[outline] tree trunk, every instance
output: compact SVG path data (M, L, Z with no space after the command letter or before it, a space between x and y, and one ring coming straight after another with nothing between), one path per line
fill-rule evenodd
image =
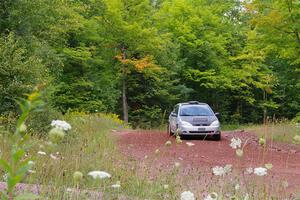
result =
M128 123L128 109L127 96L126 89L127 91L126 78L126 71L125 67L126 67L124 63L122 65L122 97L123 113L123 119L125 123ZM124 46L121 47L122 55L122 59L124 60L126 59L125 48Z

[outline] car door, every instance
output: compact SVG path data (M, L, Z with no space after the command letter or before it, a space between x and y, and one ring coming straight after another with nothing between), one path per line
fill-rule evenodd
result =
M177 127L177 119L179 107L179 105L176 105L171 113L169 118L171 131L174 132L176 131Z

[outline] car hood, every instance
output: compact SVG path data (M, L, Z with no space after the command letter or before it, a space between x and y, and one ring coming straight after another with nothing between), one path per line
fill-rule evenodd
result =
M196 125L201 126L199 125L204 125L208 126L209 125L218 118L215 117L217 116L180 116L180 118L183 122L184 121L191 123L192 125Z

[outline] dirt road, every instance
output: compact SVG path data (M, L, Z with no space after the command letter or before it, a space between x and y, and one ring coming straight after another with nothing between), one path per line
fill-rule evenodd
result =
M215 141L198 137L193 137L183 138L182 144L176 144L175 137L169 137L166 132L152 131L129 131L125 132L116 133L120 150L124 155L141 163L148 157L154 157L159 153L158 159L154 159L151 165L158 169L165 169L169 166L174 165L174 162L180 162L184 169L191 169L195 168L203 170L207 173L211 173L211 168L218 165L223 166L226 164L232 164L234 168L238 168L242 171L249 167L260 167L267 163L271 163L273 167L270 171L269 177L271 175L275 180L282 181L284 180L289 182L289 188L299 188L300 184L300 150L299 146L268 142L265 149L258 144L258 138L253 134L241 131L237 132L223 132L222 141ZM244 146L244 154L243 158L238 158L235 153L235 150L229 146L232 137L239 137L242 141ZM171 147L164 145L169 139L172 143ZM193 146L187 146L187 142L193 143Z

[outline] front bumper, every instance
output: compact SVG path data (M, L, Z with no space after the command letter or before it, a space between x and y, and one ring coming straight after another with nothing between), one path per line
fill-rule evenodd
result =
M211 135L220 134L220 126L180 126L179 129L179 134L182 135Z

